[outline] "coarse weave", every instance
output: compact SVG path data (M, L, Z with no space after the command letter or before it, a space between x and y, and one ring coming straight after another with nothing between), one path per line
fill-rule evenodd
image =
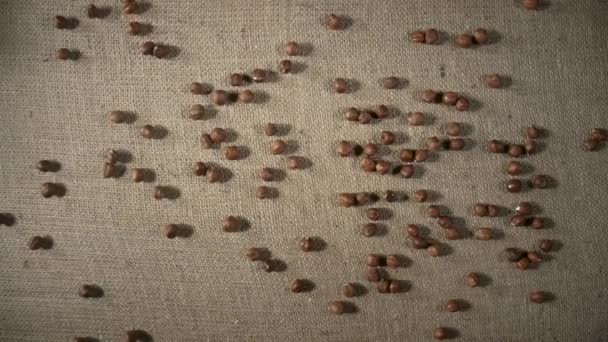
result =
M581 142L593 127L608 127L608 0L550 0L540 11L527 11L515 0L278 0L146 1L143 14L125 17L118 0L95 0L94 4L112 8L106 19L87 19L84 0L0 0L0 211L15 214L16 225L0 227L0 341L65 342L76 336L93 336L102 341L124 341L127 329L145 329L158 341L430 341L437 325L454 329L461 341L608 341L607 230L608 150L583 152ZM468 145L464 152L435 152L412 179L363 173L356 158L339 158L334 151L337 141L378 142L381 130L398 132L398 143L383 150L381 158L396 161L400 147L421 148L429 135L443 136L448 121L462 122ZM300 43L305 55L290 58L298 64L294 75L273 74L271 82L251 85L257 103L214 107L206 96L191 96L188 85L196 80L229 90L228 75L263 68L276 71L280 60L287 58L280 46L291 39ZM547 174L554 180L552 188L509 194L505 190L507 156L488 153L484 143L492 138L523 144L525 128L533 124L546 130L537 154L524 158L524 181L534 174ZM360 234L367 207L339 208L337 193L371 191L380 194L389 188L409 195L404 202L374 204L392 214L384 221L385 235L367 238ZM500 233L494 241L446 240L435 220L424 216L425 205L410 198L416 189L433 190L433 200L465 230L487 225ZM406 266L389 272L391 277L408 282L408 290L399 294L380 294L365 278L363 262L367 253L400 254L408 259ZM492 203L509 209L523 199L538 205L549 226L540 230L509 226L510 213L497 218L474 218L470 212L473 202ZM117 179L102 179L103 152L110 148L131 152L127 166L154 169L155 182L134 184L127 175ZM504 247L534 248L542 237L560 242L539 266L522 272L500 256ZM242 161L227 161L221 149L201 149L198 137L214 127L230 128L234 144L247 151ZM407 223L421 224L431 237L448 246L445 256L435 258L412 248L403 231ZM459 113L452 107L422 103L415 96L426 88L455 91L472 99L472 110ZM383 103L391 107L395 116L367 125L344 121L342 114L346 107L371 108ZM344 300L339 287L348 281L365 285L367 293L351 300L358 312L336 316L326 312L329 301ZM256 200L257 172L262 166L283 169L284 179L270 185L279 191L276 199ZM266 247L285 265L280 272L264 273L242 255L248 247ZM491 30L491 45L468 49L454 47L453 36L479 27ZM213 185L191 173L194 161L210 162L230 170L230 179ZM280 138L288 143L288 153L308 158L309 168L287 171L284 155L270 155L270 141ZM138 45L146 39L178 48L175 58L161 60L138 53ZM442 38L436 47L411 43L407 32L431 27L439 28ZM223 233L220 220L227 215L241 216L250 223L246 232ZM169 240L161 234L166 223L191 225L192 237ZM66 197L45 199L40 194L40 184L51 181L65 183ZM349 17L347 30L327 31L321 19L330 12ZM144 140L137 131L144 124L164 126L169 134L162 140ZM303 253L296 242L303 236L317 236L326 243L323 251ZM508 88L489 90L480 80L488 72L509 76ZM55 243L51 250L30 251L26 243L34 235L51 235ZM151 196L155 185L173 186L181 191L178 199L157 201ZM215 108L206 121L189 120L189 107L197 102ZM111 110L133 111L137 117L132 124L114 125L107 118ZM80 19L75 30L55 30L51 19L57 14ZM152 32L141 38L126 34L129 19L152 25ZM106 294L98 300L78 297L81 284L99 284ZM63 169L56 173L41 173L33 167L41 159L59 160ZM315 283L312 292L290 293L289 283L299 277ZM80 50L80 60L59 62L53 52L62 47ZM339 95L331 90L331 81L339 76L351 80L351 93ZM451 297L469 302L466 311L447 314L442 306ZM379 80L392 75L407 80L400 90L383 90ZM541 305L530 303L528 293L536 289L550 292L554 299ZM266 137L261 131L267 121L284 125L282 137ZM427 122L418 128L407 125L407 112L423 111ZM483 287L466 288L463 277L473 271L483 275Z

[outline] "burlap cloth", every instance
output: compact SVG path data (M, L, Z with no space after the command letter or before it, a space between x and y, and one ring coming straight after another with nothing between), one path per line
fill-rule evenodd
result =
M608 2L596 0L552 0L544 10L530 13L511 0L423 1L152 1L139 20L154 27L147 37L128 37L119 1L95 1L112 7L111 15L101 20L87 19L84 1L0 1L0 211L16 215L17 225L0 228L0 341L69 341L73 336L90 335L105 341L123 341L126 329L147 329L159 341L428 341L435 326L453 327L464 341L606 341L608 332L606 221L607 152L584 153L579 144L593 126L607 127ZM335 195L340 192L399 190L409 194L420 187L434 191L462 227L491 226L504 233L498 240L484 242L468 239L450 242L450 254L436 259L410 247L402 228L409 222L427 226L433 238L447 242L436 223L422 214L424 206L411 201L376 205L393 210L384 237L364 238L357 229L366 222L364 208L338 208ZM333 151L337 141L378 142L381 130L390 129L403 135L393 151L406 146L417 148L429 135L442 135L447 121L466 123L469 150L438 153L415 179L363 174L355 159L339 159ZM196 122L187 118L191 103L209 104L208 98L189 94L191 81L203 81L228 90L227 77L232 72L249 72L257 67L275 70L282 58L281 43L292 39L302 43L308 55L292 58L301 64L298 73L249 87L261 95L261 103L221 107L213 118ZM533 172L549 174L557 183L554 188L508 195L504 190L506 156L487 153L482 143L493 138L522 143L524 127L534 124L547 130L541 153L524 159ZM256 171L265 166L285 169L284 156L273 156L260 126L270 121L290 126L283 138L292 145L291 153L309 158L312 166L302 171L286 171L285 179L275 184L280 196L273 200L255 200ZM408 292L382 296L364 279L363 258L369 252L402 254L410 260L408 266L389 273L410 283ZM508 226L509 218L472 218L469 207L479 201L510 207L522 199L539 204L551 227L536 231ZM492 30L492 45L467 50L455 48L451 38L437 46L414 45L407 40L408 31L434 26L450 36L482 26ZM127 178L102 179L103 151L108 148L125 149L133 155L128 167L146 167L156 171L156 182L136 185ZM540 238L559 240L561 247L536 269L521 272L498 255L507 246L532 248ZM244 161L226 161L220 150L201 150L198 141L200 134L217 126L236 131L235 144L250 150ZM474 99L473 111L461 113L451 108L420 103L414 95L425 88L456 90ZM347 106L372 107L382 102L400 110L397 117L366 126L343 121L342 112ZM330 316L326 308L328 301L342 299L339 286L350 281L363 283L370 292L352 301L359 308L356 314ZM243 257L243 250L253 246L266 247L287 266L283 272L265 273ZM201 159L230 168L233 177L225 184L209 184L191 173L192 163ZM139 55L137 46L144 38L179 47L179 56L167 61ZM222 233L219 220L230 213L248 218L251 227L243 233ZM329 32L319 23L323 15L332 12L348 16L352 25L344 32ZM191 238L167 240L160 231L166 223L186 223L195 229ZM484 73L508 74L512 83L507 89L489 90L479 80ZM47 181L65 182L68 192L64 198L43 199L38 188ZM117 109L135 111L138 119L131 125L110 126L106 113ZM155 141L142 140L137 129L147 123L167 127L168 137ZM176 201L153 201L153 184L176 186L182 193ZM319 236L327 245L322 252L302 253L296 243L302 236ZM30 251L26 244L31 235L52 235L56 244L50 251ZM339 76L359 82L352 94L337 95L330 92L330 81ZM80 284L97 283L106 291L102 299L83 299L76 295ZM52 28L53 15L78 16L81 24L73 31ZM60 160L63 169L55 174L41 174L33 167L40 158ZM450 315L439 307L449 298L460 298L471 303L468 310ZM53 52L60 47L79 49L83 58L74 62L56 62ZM380 88L378 80L391 74L408 80L404 89L389 91ZM292 294L287 287L294 278L309 278L316 286L310 293ZM416 129L407 125L405 113L421 110L434 122ZM464 285L463 276L472 270L488 276L486 287L471 289ZM534 289L550 291L556 299L543 305L531 304L527 294Z

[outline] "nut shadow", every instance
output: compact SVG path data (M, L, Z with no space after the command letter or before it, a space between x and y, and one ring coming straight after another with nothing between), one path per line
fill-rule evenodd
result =
M349 314L353 314L358 312L358 308L355 303L348 301L343 301L344 307L344 313Z
M253 101L254 104L262 104L268 102L270 99L270 97L268 93L264 91L262 91L258 90L254 92Z
M264 184L264 186L267 190L267 192L265 193L263 198L259 198L258 196L258 199L266 199L270 200L278 198L280 194L279 190L277 188L273 187L265 186ZM257 194L256 192L256 196L257 198Z
M285 142L285 154L292 154L297 152L299 148L299 144L298 141L294 140L288 140L286 141Z
M235 216L236 219L238 223L238 231L242 232L247 231L251 228L251 225L248 219L242 216Z
M413 262L412 261L411 259L404 255L400 254L395 254L398 260L400 265L398 268L406 268L411 266Z
M227 134L226 135L226 141L227 143L231 143L235 142L238 138L238 132L235 130L231 128L226 128L225 130Z
M8 227L12 226L16 223L16 219L14 215L10 213L0 213L0 225L4 224L4 225Z
M270 259L267 261L271 264L271 268L273 272L285 272L287 269L287 265L283 260L277 259Z
M96 338L92 337L78 337L73 340L76 342L100 342L100 340Z
M355 297L363 296L367 294L369 291L367 287L360 283L356 282L352 283L349 283L354 287L355 291Z
M138 4L138 9L137 14L142 14L148 11L152 6L150 2L146 1L140 1Z
M164 192L164 199L172 200L176 200L177 199L181 196L181 192L177 187L171 186L157 186L158 189Z
M187 238L191 237L194 233L194 229L193 226L186 224L177 224L177 230L176 235L179 237L183 238Z
M143 168L141 169L143 172L143 176L142 181L147 183L151 183L155 181L156 179L156 174L154 170L147 168Z
M492 285L493 281L487 274L483 273L477 273L479 281L478 286L484 288L489 286Z
M154 126L153 139L163 139L167 137L169 133L168 129L163 126L159 125L155 125L157 126Z
M310 56L313 52L314 47L313 46L311 43L303 43L299 44L299 52L300 50L299 56Z
M316 287L315 283L309 279L300 279L302 285L301 290L301 292L309 292L313 291Z
M304 63L292 61L292 69L290 73L295 74L301 73L305 71L306 70L308 66Z
M111 14L112 10L112 7L108 6L100 6L96 8L96 13L95 11L96 17L97 18L102 19L107 17Z
M132 155L130 151L121 149L119 150L114 150L117 154L117 162L126 164L131 162L132 160Z

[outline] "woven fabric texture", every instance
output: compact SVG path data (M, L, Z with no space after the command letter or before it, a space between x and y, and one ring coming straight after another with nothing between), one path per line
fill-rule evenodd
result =
M461 341L601 341L608 337L606 195L608 151L584 152L580 144L592 127L607 127L608 1L593 0L551 0L540 11L526 11L515 0L384 0L148 1L140 15L124 16L118 0L96 0L94 4L112 9L106 19L88 19L85 14L86 2L66 0L0 0L0 211L15 214L15 226L0 226L0 341L70 341L75 336L93 336L102 341L124 341L127 329L145 329L158 341L430 341L436 326L453 328ZM356 158L340 158L333 152L338 141L378 142L381 130L397 132L398 143L382 151L382 159L396 161L400 147L421 148L429 135L443 136L448 121L462 122L468 146L461 152L435 152L412 179L363 173ZM545 130L538 153L522 159L527 171L521 178L543 173L554 179L552 188L511 194L504 191L506 155L489 154L484 146L490 138L523 144L525 128L533 124ZM214 107L206 96L190 95L189 84L198 80L228 91L231 72L249 73L257 67L276 71L270 82L250 85L257 103ZM369 238L360 235L367 207L339 208L338 192L399 190L410 197L398 203L377 202L392 217L382 221L386 234ZM409 263L389 274L410 284L401 294L380 294L365 278L363 260L368 253L404 255ZM510 214L495 218L475 218L469 210L476 201L510 208L523 199L537 204L549 227L539 230L509 226ZM465 230L487 225L500 233L496 241L446 240L435 220L424 216L425 205L438 204ZM144 167L156 172L154 182L134 184L127 175L117 179L102 179L103 152L110 148L130 152L127 168ZM558 241L557 246L538 267L522 272L499 256L505 247L534 248L541 237ZM233 143L247 152L241 161L227 161L221 149L202 150L198 137L216 126L231 129ZM432 238L446 244L447 255L435 258L413 248L403 232L407 223L421 224ZM426 88L455 91L473 100L471 111L423 103L415 96ZM339 287L346 282L358 282L368 289L365 295L351 299L358 312L337 316L327 313L327 302L344 299ZM342 119L346 107L372 108L380 103L390 106L394 116L365 126ZM248 247L266 247L285 265L281 272L264 273L242 255ZM256 200L257 171L264 166L283 170L283 179L270 185L279 191L276 199ZM453 36L479 27L491 30L491 45L468 49L454 47ZM227 182L211 184L191 173L195 161L211 162L231 171ZM304 170L287 170L284 156L270 155L270 142L279 138L288 142L288 154L305 157L310 164ZM298 63L294 75L276 74L279 61L287 58L280 46L290 39L300 43L305 55L289 58ZM138 54L138 45L146 39L178 48L177 56L164 60ZM412 44L407 32L431 27L441 30L441 42L435 46ZM247 219L249 228L241 233L223 233L219 221L229 214ZM191 225L192 237L170 240L161 235L165 223ZM330 32L320 22L329 12L349 17L347 30ZM66 197L45 199L39 193L42 182L64 182ZM163 140L144 140L137 131L144 124L161 125L169 132ZM508 76L510 85L502 90L487 89L480 77L490 72ZM313 235L326 242L323 251L304 253L298 249L298 239ZM33 235L52 235L54 248L31 252L26 245ZM155 185L173 186L181 192L177 199L157 201L151 196ZM212 116L200 122L188 119L189 107L196 102L214 109ZM114 125L107 118L111 110L133 111L137 118L132 124ZM86 300L78 296L79 286L92 283L104 288L104 298ZM57 30L51 23L56 14L80 19L76 30ZM128 36L127 21L136 19L153 27L145 37ZM33 167L41 159L59 160L62 167L58 173L41 173ZM337 95L330 88L335 77L348 78L354 85L350 93ZM312 292L290 293L289 283L299 277L315 283ZM80 60L59 62L53 52L62 47L80 50ZM530 303L528 293L536 289L549 291L555 299L541 305ZM452 297L470 303L464 312L448 313L441 306ZM380 79L394 75L406 81L401 89L382 90ZM484 287L466 288L463 278L470 271L484 275ZM261 130L266 121L284 126L281 137L266 137ZM428 120L421 127L407 125L407 112L422 111ZM410 196L419 188L433 191L431 203L415 203Z

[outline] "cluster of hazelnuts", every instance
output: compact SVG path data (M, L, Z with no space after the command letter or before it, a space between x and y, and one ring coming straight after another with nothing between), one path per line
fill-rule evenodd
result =
M457 35L455 39L455 43L458 47L465 48L469 48L475 44L478 45L484 45L489 43L489 34L487 30L483 28L478 28L473 31L472 34L465 33ZM439 43L439 33L435 28L430 28L424 31L420 30L412 32L409 35L411 41L416 43L433 45Z

